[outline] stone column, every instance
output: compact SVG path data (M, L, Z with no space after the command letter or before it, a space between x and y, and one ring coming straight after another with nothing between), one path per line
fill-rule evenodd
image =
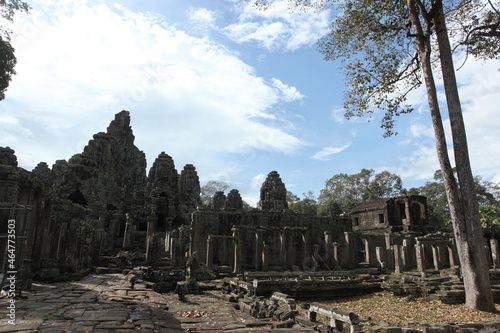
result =
M161 233L154 233L150 238L149 236L148 246L148 250L146 258L148 264L155 265L159 263L161 259L162 255L164 251L164 243L163 234Z
M370 248L369 243L367 239L363 239L364 246L365 250L365 262L370 265L371 265L372 262L371 257Z
M418 242L415 245L416 262L417 270L423 273L424 272L426 267L425 262L425 257L423 245Z
M319 244L314 244L313 247L313 257L312 255L313 261L313 270L315 271L318 269L320 258L319 252L320 246Z
M268 271L269 269L269 263L270 259L269 256L269 246L268 244L264 242L263 244L262 253L262 270L264 271Z
M409 200L405 200L405 206L406 222L406 226L408 227L410 226L412 222L411 217L410 203Z
M288 242L288 229L285 227L280 233L280 256L282 264L287 268L288 268L287 260L287 256L288 248L287 250Z
M324 234L325 249L325 253L323 257L323 259L329 269L330 268L334 265L332 265L333 249L333 238L332 234L328 231L325 231Z
M261 229L256 229L255 234L256 239L255 256L255 269L259 271L262 267L262 258L263 238L263 230Z
M213 260L214 240L212 236L213 235L208 235L207 240L206 262L206 264L207 268L211 268L213 265Z
M233 273L237 274L240 273L241 273L241 244L235 241L234 248L234 268Z
M493 264L493 268L497 269L498 268L500 267L500 254L498 240L494 238L493 238L491 239L490 240L491 252Z
M339 250L340 244L339 242L335 242L332 244L333 256L333 264L335 268L336 268L340 267L339 254Z
M354 244L353 233L351 232L344 232L344 235L346 243L345 248L345 252L346 268L352 268L354 265Z
M234 266L233 273L237 274L241 272L241 233L240 228L238 228L234 227L233 229L232 227L234 242Z
M402 253L403 265L406 271L407 270L414 268L414 261L413 256L410 249L413 248L410 246L410 242L407 238L403 240Z
M377 267L381 269L387 268L386 267L386 265L384 255L386 252L383 248L378 246L378 247L375 248L375 250L377 261Z
M458 254L453 240L452 243L448 245L447 244L448 250L448 252L450 267L457 266L459 266L460 265L458 257Z
M432 245L433 260L434 268L437 270L441 270L439 269L443 268L442 255L441 245L439 244L434 244L435 245Z
M391 250L392 244L392 238L390 233L385 233L385 242L386 256L385 254L387 268L390 269L394 269L394 261L392 249Z
M303 250L303 261L302 259L303 264L303 268L306 269L307 268L307 264L310 259L309 256L310 256L309 251L309 232L306 230L302 232Z
M403 267L402 250L402 246L398 245L394 245L393 247L394 259L394 268L395 274L399 274L403 272Z
M128 213L126 213L126 221L124 234L123 241L123 246L124 248L132 245L133 222L133 221L130 214Z

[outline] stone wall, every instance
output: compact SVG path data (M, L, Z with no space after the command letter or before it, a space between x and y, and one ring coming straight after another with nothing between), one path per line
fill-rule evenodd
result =
M32 272L40 279L65 279L70 275L98 264L100 255L116 252L124 247L145 250L147 245L146 232L151 221L150 236L158 231L162 232L189 223L190 215L199 204L200 186L195 166L186 164L180 176L176 171L172 158L162 152L146 177L146 155L134 145L135 140L130 123L129 111L122 111L115 115L106 131L95 134L81 153L73 155L68 161L58 160L51 168L43 161L30 172L18 167L14 149L0 147L0 202L2 207L0 211L1 233L5 233L8 219L16 219L17 235L22 235L22 261L32 264ZM6 247L2 244L1 251Z

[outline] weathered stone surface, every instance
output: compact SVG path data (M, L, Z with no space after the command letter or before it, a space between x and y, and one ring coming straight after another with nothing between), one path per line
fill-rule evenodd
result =
M52 272L48 276L55 276L58 269L62 277L68 276L86 267L97 265L100 255L118 250L124 246L146 250L147 239L139 233L147 231L148 221L153 221L151 232L162 231L189 223L188 216L198 207L200 191L199 181L194 166L188 165L184 168L181 180L174 166L172 158L162 152L146 178L146 161L144 153L134 145L135 138L130 125L130 115L128 111L122 111L115 115L106 131L95 134L81 153L76 154L67 161L59 159L50 169L45 161L40 163L30 172L18 167L14 150L10 148L0 148L0 179L4 182L0 192L0 202L25 205L34 211L26 218L29 212L18 209L13 213L6 209L1 214L23 221L19 231L27 235L26 250L21 252L30 260L35 277L40 278L42 259L57 259L43 272ZM129 232L124 243L125 228Z
M273 210L282 210L288 208L286 197L286 188L279 175L277 171L271 171L268 175L260 190L260 200L258 204L258 208L268 211Z
M199 179L196 169L192 164L186 164L181 172L179 182L180 206L180 210L183 217L187 220L189 215L197 209L201 204L200 196L201 190Z
M243 201L239 192L237 189L232 189L227 196L225 202L225 208L230 209L243 209Z
M9 147L0 147L0 164L5 165L17 167L18 165L17 158L15 154L15 151Z
M212 206L214 210L222 210L224 207L226 200L226 196L225 196L223 191L216 191L212 200Z
M148 225L148 235L152 232L163 232L167 230L171 230L175 223L177 227L184 223L175 220L180 217L179 196L179 176L175 167L172 157L163 151L155 160L148 174L147 184L145 189L146 197L148 221L151 222L153 229L149 231L150 227Z

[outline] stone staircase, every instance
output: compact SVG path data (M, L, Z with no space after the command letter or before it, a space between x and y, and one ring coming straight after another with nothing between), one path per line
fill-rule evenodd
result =
M425 297L447 304L463 304L465 301L465 289L461 277L454 275L440 276L438 271L434 272L428 273L424 277L415 272L408 272L404 274L396 275L389 275L384 277L384 281L383 288L390 291L395 295L400 296ZM490 270L490 278L493 297L496 302L500 302L500 270Z

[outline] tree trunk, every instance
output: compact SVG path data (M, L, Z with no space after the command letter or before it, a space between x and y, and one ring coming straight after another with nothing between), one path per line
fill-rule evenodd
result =
M465 288L467 306L479 310L492 312L496 310L491 291L488 263L486 259L485 247L474 181L470 164L465 128L453 63L452 54L443 13L442 0L437 0L434 5L435 14L433 20L436 31L444 85L451 128L459 188L459 200L458 204L450 202L450 210L452 217L455 237Z

